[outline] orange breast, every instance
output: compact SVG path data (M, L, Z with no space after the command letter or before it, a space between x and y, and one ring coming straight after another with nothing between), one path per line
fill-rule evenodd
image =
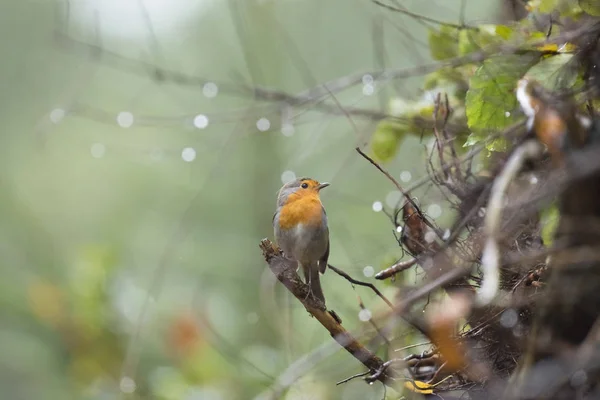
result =
M279 224L282 229L289 229L294 227L300 223L307 225L319 225L322 221L322 205L318 196L318 194L311 194L313 193L300 196L293 194L289 196L287 204L281 208L279 216Z

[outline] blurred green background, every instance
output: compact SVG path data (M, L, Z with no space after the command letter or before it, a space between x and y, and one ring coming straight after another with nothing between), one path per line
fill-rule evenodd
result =
M382 385L369 386L358 380L337 387L334 383L364 369L334 343L325 330L276 284L258 249L259 239L272 236L271 220L278 188L292 176L309 176L333 184L322 194L331 229L331 262L357 278L373 282L372 272L402 254L387 216L373 211L373 203L379 201L390 211L399 198L389 181L353 150L367 143L377 121L357 116L350 121L335 104L386 112L393 98L419 99L420 77L373 84L367 72L390 68L403 68L429 62L426 25L363 0L198 0L96 0L58 1L6 0L0 1L0 114L2 122L0 169L0 263L4 277L0 282L0 386L5 399L251 399L282 382L290 387L284 399L381 399ZM374 314L386 306L364 287L355 289L330 271L322 278L329 306L337 311L350 331L372 330L368 322L360 322L357 295ZM327 113L312 106L294 108L256 98L248 87L259 87L291 94L362 71L368 76L326 102L332 106ZM397 158L385 166L407 187L425 175L426 146L431 142L417 132L404 141ZM458 23L462 2L450 0L396 2L416 13ZM424 209L443 226L449 219L441 197L425 187L415 193ZM469 1L464 6L467 21L493 19L497 3ZM283 372L299 358L310 352L317 357L292 383ZM395 294L393 285L380 285L387 295ZM175 81L161 69L182 74Z

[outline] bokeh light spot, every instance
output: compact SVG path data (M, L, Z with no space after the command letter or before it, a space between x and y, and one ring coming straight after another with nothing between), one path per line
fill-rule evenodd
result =
M121 391L122 392L128 394L133 393L136 389L136 384L134 380L131 378L126 376L121 379L119 386Z
M400 175L400 177L401 181L405 182L409 182L412 178L412 174L408 171L403 171Z
M293 171L289 170L285 170L281 175L281 180L283 184L290 182L296 179L296 175Z
M288 123L285 124L281 126L281 132L284 136L289 137L293 136L295 132L295 129L293 125Z
M392 191L387 194L385 202L390 208L395 208L399 202L402 197L402 193L399 191Z
M117 121L118 125L124 128L128 128L132 126L134 122L134 117L132 113L131 112L123 111L125 112L120 112L117 116Z
M91 145L90 152L93 158L101 158L105 155L106 149L105 145L101 143L95 143Z
M256 123L256 126L258 130L264 132L269 130L271 125L269 120L268 119L263 117L264 118L260 118Z
M188 162L192 162L196 157L196 152L194 148L190 147L187 147L183 149L181 156L184 161Z
M64 109L58 108L51 110L49 117L51 121L51 122L56 124L60 123L65 116L66 113Z
M437 204L430 204L427 209L427 213L430 217L435 219L436 218L440 217L442 214L442 208Z
M206 115L200 114L194 118L194 126L199 129L203 129L207 127L209 122L208 118Z
M383 204L379 201L375 201L372 205L372 207L373 211L378 212L382 211L383 209Z
M366 309L361 309L358 315L359 319L364 322L366 322L370 320L372 316L372 314L370 310Z
M216 83L212 82L208 82L203 85L203 95L208 98L213 98L217 96L218 92L218 87Z

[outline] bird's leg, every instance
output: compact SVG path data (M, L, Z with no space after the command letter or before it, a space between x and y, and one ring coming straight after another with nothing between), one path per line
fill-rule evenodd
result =
M306 296L304 300L306 301L308 298L312 293L311 279L311 275L309 269L303 266L302 267L304 274L305 279L305 283L308 287L307 295Z

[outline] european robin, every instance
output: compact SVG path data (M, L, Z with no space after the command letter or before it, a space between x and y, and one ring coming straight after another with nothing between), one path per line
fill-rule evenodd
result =
M280 248L287 257L297 261L303 271L306 283L308 284L313 295L325 303L325 299L320 282L320 273L324 273L326 269L330 250L329 239L329 232L326 213L320 199L320 190L327 187L330 183L321 183L311 178L299 178L284 185L278 192L277 207L273 220L275 238Z

